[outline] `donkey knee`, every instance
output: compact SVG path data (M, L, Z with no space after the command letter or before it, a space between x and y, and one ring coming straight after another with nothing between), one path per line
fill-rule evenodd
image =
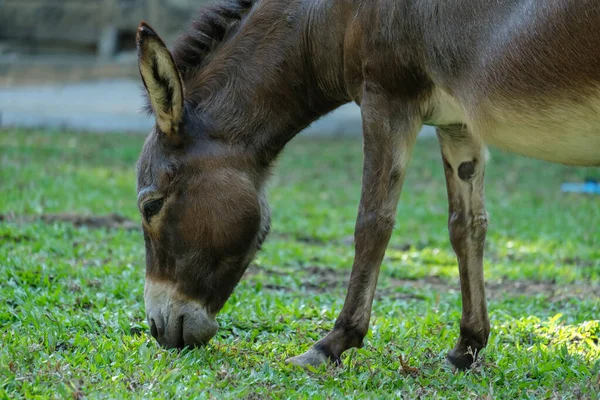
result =
M487 232L488 224L488 219L485 211L473 216L467 216L465 212L459 211L455 211L450 214L448 226L451 242L453 246L460 246L469 239L479 241L484 240Z
M488 227L488 220L487 213L483 210L481 213L472 217L470 223L471 227L470 232L471 237L477 241L481 241L485 240L486 235Z

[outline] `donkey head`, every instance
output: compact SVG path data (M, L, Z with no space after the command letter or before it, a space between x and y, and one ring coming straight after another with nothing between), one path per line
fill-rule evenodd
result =
M156 33L143 22L138 29L137 40L140 73L157 123L145 142L138 164L138 205L142 218L146 252L145 304L148 322L153 336L165 347L195 346L205 343L214 336L218 328L215 315L223 306L266 236L269 225L269 212L262 188L264 179L254 159L247 150L214 138L211 133L214 129L196 108L186 103L185 89L179 72L172 56Z

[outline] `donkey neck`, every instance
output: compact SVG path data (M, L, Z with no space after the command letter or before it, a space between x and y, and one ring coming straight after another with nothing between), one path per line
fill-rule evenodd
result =
M233 144L258 149L270 162L292 137L318 118L350 100L345 90L343 75L343 27L346 22L330 18L334 11L327 1L320 0L261 0L244 20L238 30L227 42L223 43L211 60L191 83L186 83L187 96L195 103L197 112L209 120L214 128L210 135ZM330 53L331 47L341 49L336 53Z

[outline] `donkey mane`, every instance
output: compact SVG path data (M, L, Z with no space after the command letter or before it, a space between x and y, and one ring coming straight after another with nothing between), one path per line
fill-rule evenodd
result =
M171 52L174 61L181 76L182 82L185 88L186 83L191 81L208 62L217 49L231 37L238 29L243 18L258 0L218 0L219 2L203 8L199 11L198 16L187 30L175 42ZM149 115L155 115L145 89L142 94L145 100L143 110Z
M211 5L201 10L196 20L192 22L191 27L175 43L172 53L175 62L180 72L184 83L192 78L201 69L206 65L212 54L237 31L243 18L258 0L221 0L216 4Z

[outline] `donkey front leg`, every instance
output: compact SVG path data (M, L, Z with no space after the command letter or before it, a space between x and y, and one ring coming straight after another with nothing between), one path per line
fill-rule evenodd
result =
M345 303L332 331L305 353L287 360L293 364L303 366L310 365L315 366L329 361L339 364L341 354L346 350L353 347L362 347L364 338L368 330L372 304L381 263L394 226L397 204L415 139L421 126L417 107L413 108L390 100L386 96L364 89L361 107L363 125L364 147L363 181L358 216L355 228L355 256Z
M484 168L487 150L479 138L474 137L464 126L442 129L438 129L437 133L441 148L447 186L449 209L449 217L448 224L451 243L456 254L458 262L462 297L462 316L460 326L460 337L454 349L449 352L448 359L456 368L465 369L471 366L480 350L487 345L490 329L486 303L483 270L483 252L487 226L487 217L484 201Z

